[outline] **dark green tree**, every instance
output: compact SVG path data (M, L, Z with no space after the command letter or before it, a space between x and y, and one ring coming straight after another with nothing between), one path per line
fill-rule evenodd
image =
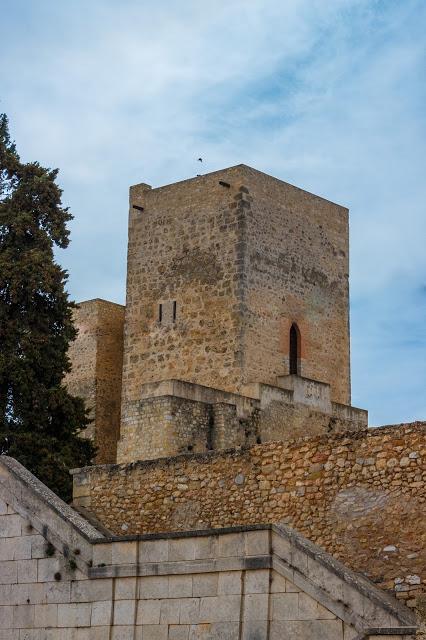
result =
M10 138L7 117L3 113L0 117L0 453L16 458L61 497L68 501L71 496L71 479L68 472L70 468L90 464L95 449L89 440L79 437L80 432L89 423L82 399L69 394L63 383L64 374L71 369L67 353L70 342L77 336L71 316L74 306L65 290L68 274L54 260L54 247L66 248L70 242L67 224L73 217L61 203L62 192L56 183L57 170L46 169L36 162L22 163Z

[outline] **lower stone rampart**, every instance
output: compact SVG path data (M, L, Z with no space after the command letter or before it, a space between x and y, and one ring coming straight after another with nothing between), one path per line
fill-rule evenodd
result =
M285 522L355 570L363 573L382 587L391 590L411 605L421 603L426 582L426 422L373 429L349 434L337 434L290 442L272 442L247 448L207 454L185 455L169 459L88 468L75 473L75 502L85 505L114 533L140 533L278 522Z

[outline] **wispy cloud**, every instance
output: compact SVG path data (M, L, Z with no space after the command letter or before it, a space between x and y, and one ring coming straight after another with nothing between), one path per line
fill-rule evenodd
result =
M75 216L71 247L61 258L70 272L70 291L77 300L97 296L124 301L127 185L142 181L157 185L194 175L198 169L194 160L202 154L208 171L242 161L350 207L351 219L353 374L354 403L368 407L374 424L426 416L426 339L425 332L426 238L425 129L425 46L426 6L422 0L290 0L281 3L269 0L216 0L210 3L188 0L155 3L150 0L101 1L1 0L0 40L4 53L0 70L1 110L8 112L21 155L60 168L64 195Z

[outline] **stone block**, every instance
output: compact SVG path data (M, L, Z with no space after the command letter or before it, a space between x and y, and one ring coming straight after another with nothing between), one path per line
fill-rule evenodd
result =
M21 640L19 639L20 631L18 630L14 630L10 629L4 630L0 629L0 640Z
M62 573L63 565L63 559L60 557L50 557L48 558L42 558L37 560L37 578L39 582L53 582L55 579L55 573Z
M286 583L287 583L286 579L277 572L276 571L272 571L271 587L270 591L272 592L270 593L279 593L286 592L287 588L286 587Z
M269 640L268 635L268 622L265 620L248 620L243 622L242 629L242 636L241 640Z
M94 567L103 566L105 565L108 566L112 564L112 543L102 543L93 545L93 557L92 561Z
M238 622L231 622L227 622L205 623L191 626L190 631L189 640L240 640L240 626Z
M21 536L23 519L19 515L15 514L9 514L0 516L0 538L6 538L17 537Z
M144 625L136 628L136 640L168 640L168 624L164 625Z
M181 598L190 597L193 595L192 580L192 575L174 575L169 577L169 592L168 594L169 598Z
M58 605L54 604L36 604L35 607L34 626L38 628L49 627L56 627L58 623Z
M9 585L17 582L17 563L13 561L2 561L0 564L0 584L5 584Z
M124 578L116 578L115 583L114 592L114 596L115 600L124 600L135 599L137 595L137 577L126 577Z
M21 560L17 561L17 579L19 583L30 583L37 582L37 559L32 559L30 560Z
M272 548L273 552L280 558L284 560L288 563L292 563L292 547L290 542L288 539L277 533L273 532L272 539Z
M160 614L160 624L179 624L180 618L180 604L181 604L179 599L165 599L161 601Z
M46 551L47 543L46 539L39 535L27 536L29 537L21 538L29 542L31 546L31 553L30 557L37 559L46 558Z
M254 594L248 594L243 597L243 620L249 621L256 620L268 620L268 614L269 594L264 594L256 593Z
M190 626L188 625L169 625L169 631L168 640L188 640L189 636Z
M193 596L214 596L218 594L218 581L219 573L207 573L203 574L193 574Z
M172 561L193 560L195 557L196 540L189 538L182 538L180 539L171 539L169 542L169 560Z
M43 600L47 603L56 603L61 604L70 602L71 589L71 585L69 581L63 582L54 582L56 581L43 584Z
M237 621L240 619L241 596L237 595L224 595L222 596L201 598L200 607L200 623L208 622Z
M181 600L180 605L180 624L196 624L199 622L200 598L186 598Z
M298 595L298 604L299 608L298 615L298 619L303 620L313 620L318 619L318 605L317 601L304 592L300 592Z
M140 542L139 547L139 563L155 563L167 561L169 556L169 540L149 540Z
M218 580L218 595L238 594L242 593L242 571L230 571L228 572L220 572Z
M67 604L58 604L58 627L68 627L72 628L83 627L87 627L90 625L91 613L91 605L86 603L81 603L77 604L73 603Z
M298 593L275 593L271 595L272 607L272 620L298 620Z
M246 555L250 556L265 555L269 555L270 539L270 530L260 530L258 531L249 531L245 533L245 549Z
M116 542L112 543L112 564L135 564L137 560L137 543L132 541L127 541L123 542Z
M111 640L134 640L134 625L120 625L118 626L114 626L111 633Z
M194 544L194 559L206 559L213 558L217 557L218 541L217 537L211 536L203 536L195 539Z
M270 625L270 640L281 640L287 637L293 640L305 640L309 639L316 640L343 640L343 626L341 620L319 621L282 621L273 620Z
M248 594L255 593L269 593L270 587L270 570L264 570L246 571L244 581L244 593Z
M13 624L13 606L0 606L0 629L8 629L12 628Z
M93 627L106 626L112 624L112 601L108 600L104 601L100 600L92 603L91 616L91 626Z
M168 576L146 576L138 579L138 598L141 599L168 598Z
M218 555L220 557L241 556L245 555L245 533L233 533L231 534L227 534L220 536L219 542Z
M111 600L112 598L113 584L112 579L107 578L105 579L75 580L71 584L71 600L76 603L83 602L89 602ZM116 585L120 580L121 579L116 579Z
M16 538L8 538L0 539L0 561L30 559L31 557L31 539L27 537L20 537Z
M13 628L18 629L32 629L34 626L35 606L30 604L25 604L23 605L18 605L13 608Z
M136 625L158 625L160 621L161 600L139 600L137 604L137 614Z
M115 601L114 606L114 615L113 619L114 625L120 625L125 626L130 625L134 625L136 617L136 601L133 599L129 600L119 600Z

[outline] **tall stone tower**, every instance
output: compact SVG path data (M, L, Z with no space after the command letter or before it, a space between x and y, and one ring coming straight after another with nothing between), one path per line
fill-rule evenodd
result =
M348 210L333 203L243 165L155 189L143 184L131 186L121 421L121 439L118 445L118 461L171 455L186 451L201 451L291 435L298 430L332 430L349 421L355 427L366 424L365 414L349 408L350 395Z

